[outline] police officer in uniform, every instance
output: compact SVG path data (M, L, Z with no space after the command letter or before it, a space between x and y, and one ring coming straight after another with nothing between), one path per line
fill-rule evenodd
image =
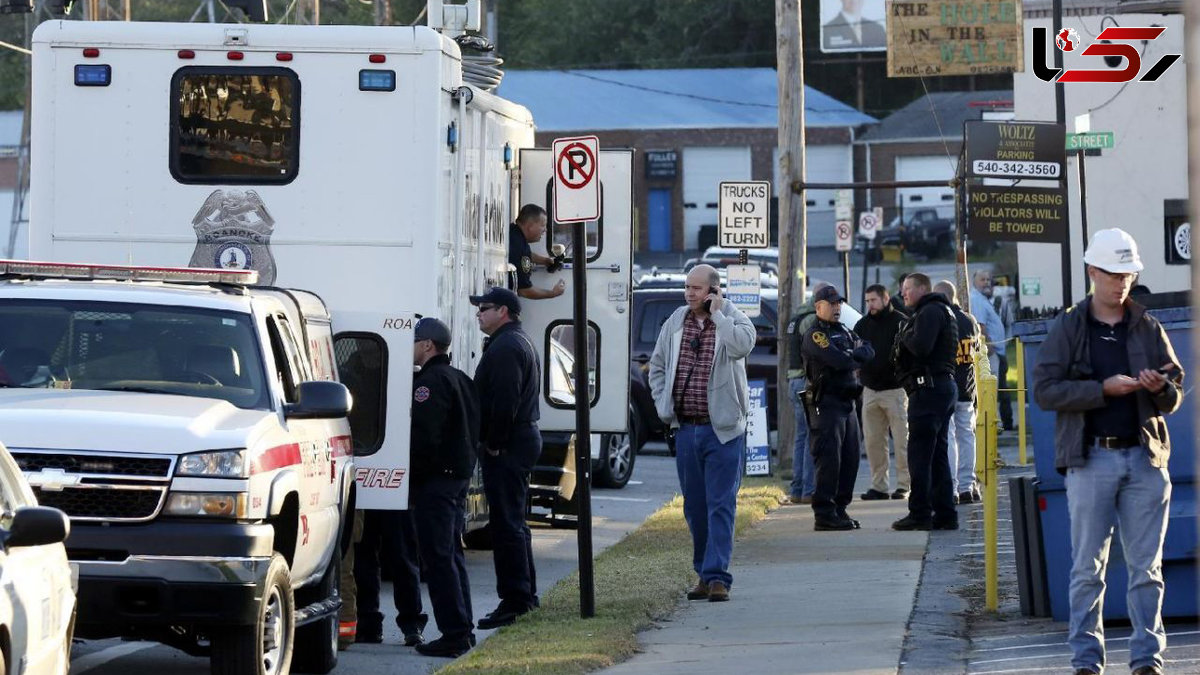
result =
M801 348L808 377L807 410L813 439L811 449L814 459L816 478L812 504L816 531L852 530L860 524L848 516L846 509L851 501L860 458L860 430L854 407L862 388L856 371L874 357L874 348L840 323L840 312L843 299L833 286L824 286L813 295L817 320L804 336Z
M541 452L541 436L538 428L541 368L532 342L523 330L519 318L521 306L517 295L505 288L494 287L484 295L470 297L470 302L478 307L477 317L481 330L489 336L474 378L481 405L480 457L485 493L488 501L499 607L476 623L480 629L491 629L510 624L538 604L530 531L526 523L526 501L531 470Z
M931 291L932 283L927 275L917 273L908 275L903 284L905 302L912 311L912 318L898 334L893 360L909 398L908 418L909 434L908 450L911 487L908 515L892 524L894 530L958 529L958 522L954 502L953 482L948 452L948 427L954 411L957 389L954 377L958 343L957 323L949 301L944 295Z
M565 281L560 279L552 289L544 289L533 287L530 276L534 265L544 265L551 274L562 268L564 259L560 255L553 258L533 253L530 244L541 240L547 228L547 213L543 208L535 204L526 204L521 209L515 222L510 224L508 253L510 262L516 269L516 293L521 297L528 299L543 299L561 296L565 289Z
M465 373L451 366L448 351L451 340L449 328L436 318L424 317L415 325L413 363L421 369L414 377L410 447L411 479L410 502L416 524L420 553L425 566L425 576L434 616L442 637L415 647L418 652L428 656L456 657L470 649L474 641L469 581L460 544L465 521L465 501L470 477L474 470L479 429L479 404L473 382Z

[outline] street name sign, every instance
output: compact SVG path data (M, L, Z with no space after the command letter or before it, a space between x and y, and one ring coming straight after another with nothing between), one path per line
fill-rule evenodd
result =
M1114 132L1090 132L1086 133L1075 133L1066 135L1066 141L1065 150L1070 151L1097 149L1110 149L1114 148L1115 140L1115 136Z

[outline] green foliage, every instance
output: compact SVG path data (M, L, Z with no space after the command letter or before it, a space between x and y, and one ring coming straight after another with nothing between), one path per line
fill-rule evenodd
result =
M492 0L498 12L498 51L511 69L774 67L776 44L775 0ZM823 55L819 49L819 2L806 0L802 2L806 84L857 108L861 70L863 111L880 118L929 91L1011 88L1010 75L937 78L905 78L887 79L883 53ZM198 0L131 0L131 15L138 21L180 21L208 19ZM372 0L321 0L321 24L373 24L375 13ZM0 50L0 109L21 106L24 57L9 50ZM426 0L391 0L391 24L406 25L415 22ZM24 16L0 16L0 40L20 44L24 42ZM294 21L292 0L268 0L271 21ZM216 21L233 20L217 0ZM71 18L80 18L83 3L76 3ZM119 11L121 0L107 0L114 11Z

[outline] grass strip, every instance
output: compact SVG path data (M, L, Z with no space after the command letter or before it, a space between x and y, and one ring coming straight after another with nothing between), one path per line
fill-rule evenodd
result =
M559 675L588 672L613 665L630 657L638 647L637 633L670 614L695 578L691 565L691 541L682 512L682 499L678 496L649 517L638 529L594 558L596 617L587 620L579 616L579 579L577 571L562 579L542 598L541 607L489 637L479 647L440 670L438 674L475 673L510 673ZM735 531L738 535L780 504L785 496L772 478L745 478L739 492Z

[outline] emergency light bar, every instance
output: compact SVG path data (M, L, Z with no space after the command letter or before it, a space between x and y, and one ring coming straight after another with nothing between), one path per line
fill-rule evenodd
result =
M11 277L57 279L145 281L196 283L219 283L243 286L257 284L258 272L254 270L160 267L142 267L136 266L46 262L0 259L0 277Z

